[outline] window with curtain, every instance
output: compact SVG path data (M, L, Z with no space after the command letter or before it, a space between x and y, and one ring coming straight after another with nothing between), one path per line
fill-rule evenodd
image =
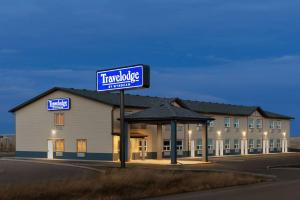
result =
M86 153L87 151L87 140L85 139L78 139L77 142L77 152L80 153Z
M59 140L55 140L55 151L58 152L64 152L65 147L64 142L64 140L62 139L57 139Z
M64 126L65 120L65 118L64 113L56 113L55 112L54 117L55 126Z

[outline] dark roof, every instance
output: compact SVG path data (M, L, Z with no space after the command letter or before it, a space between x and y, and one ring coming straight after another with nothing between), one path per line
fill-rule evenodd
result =
M164 121L177 120L183 122L192 122L190 121L197 122L205 122L210 120L214 120L214 119L203 115L198 113L181 107L177 107L169 103L164 103L164 104L156 106L146 109L142 111L131 114L125 116L125 120L129 122L138 122L159 121Z
M125 96L125 107L142 108L149 108L167 103L174 101L180 105L185 108L199 113L208 114L234 115L241 116L248 116L257 110L264 116L268 118L293 119L293 117L291 117L271 112L265 111L259 107L247 106L242 106L236 105L215 103L196 101L187 100L183 100L178 98L167 98L146 96L127 94ZM75 95L106 104L114 106L119 106L119 93L103 92L100 93L93 90L79 89L69 88L55 87L21 104L11 109L9 112L15 112L20 109L47 95L59 90Z

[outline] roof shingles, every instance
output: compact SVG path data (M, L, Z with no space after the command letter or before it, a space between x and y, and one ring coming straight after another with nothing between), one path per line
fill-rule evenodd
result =
M179 103L183 107L192 111L204 114L211 114L230 115L245 116L249 116L258 109L261 113L261 114L268 118L293 119L293 117L283 115L271 112L265 111L259 107L247 106L241 106L226 104L215 103L196 101L187 100L183 100L178 98L169 98L155 97L145 96L126 94L125 97L125 107L149 108L157 106L175 101ZM92 100L114 106L119 106L119 93L114 93L106 92L98 93L97 91L82 89L65 88L59 87L55 87L21 104L10 110L10 112L15 112L20 109L49 94L58 90L62 91L86 98Z

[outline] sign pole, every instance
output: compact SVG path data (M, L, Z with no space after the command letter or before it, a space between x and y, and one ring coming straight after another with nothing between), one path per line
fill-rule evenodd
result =
M125 168L126 166L126 144L127 140L125 132L124 115L125 111L124 110L124 90L120 90L120 147L120 156L121 168Z
M126 168L126 161L129 160L128 149L129 143L128 139L130 138L128 131L128 122L125 123L125 116L124 94L125 90L131 89L146 88L150 88L150 70L148 65L140 64L135 65L127 66L124 67L102 70L98 70L96 74L97 83L96 87L98 92L113 91L120 90L120 148L119 146L120 152L120 162L121 168Z

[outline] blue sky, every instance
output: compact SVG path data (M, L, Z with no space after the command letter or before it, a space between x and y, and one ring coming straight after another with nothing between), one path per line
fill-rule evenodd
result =
M1 0L0 5L0 127L0 133L14 132L13 116L7 112L10 108L54 86L95 89L95 71L103 67L118 66L139 63L151 64L152 85L150 90L141 90L134 93L163 96L176 96L184 98L247 105L259 105L268 110L294 116L292 135L300 134L300 78L300 14L298 10L300 1L292 0L254 0L250 1L230 0L141 0L131 1L91 0L87 1L71 0L54 0L50 1L30 0Z

